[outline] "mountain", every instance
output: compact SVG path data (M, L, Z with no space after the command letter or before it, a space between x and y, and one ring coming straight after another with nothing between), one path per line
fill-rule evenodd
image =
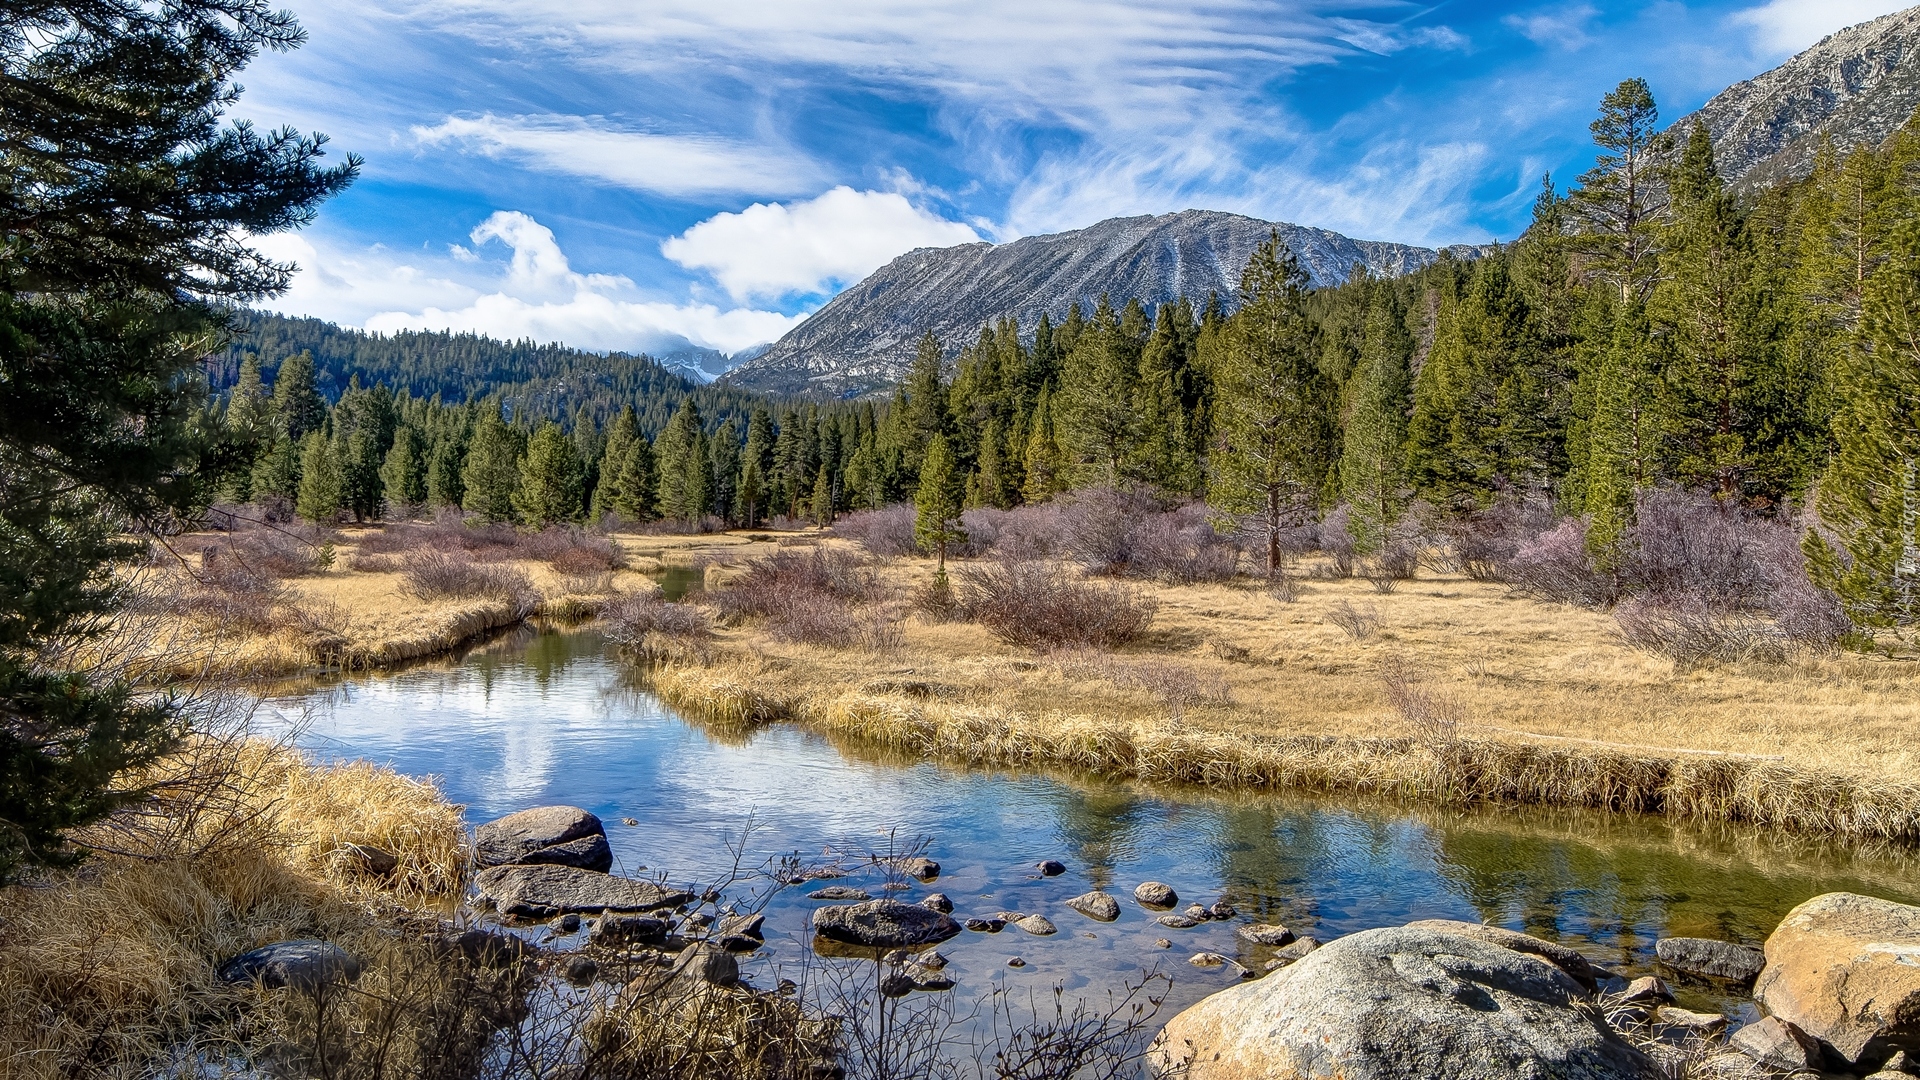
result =
M722 377L724 384L780 393L851 396L891 384L903 374L923 333L930 330L951 348L972 339L983 325L1009 315L1030 331L1044 312L1057 324L1076 301L1088 312L1103 293L1118 303L1137 297L1150 307L1185 295L1200 303L1216 291L1229 304L1252 249L1275 229L1317 285L1342 283L1357 263L1384 277L1409 272L1441 258L1437 250L1390 243L1356 240L1329 231L1211 211L1191 210L1172 214L1111 219L1071 232L1027 237L1000 245L983 243L913 250L846 290L762 353Z
M1808 175L1822 137L1830 137L1839 151L1885 142L1920 106L1920 6L1840 30L1767 73L1729 88L1674 125L1672 131L1683 139L1696 117L1706 120L1721 174L1749 189Z

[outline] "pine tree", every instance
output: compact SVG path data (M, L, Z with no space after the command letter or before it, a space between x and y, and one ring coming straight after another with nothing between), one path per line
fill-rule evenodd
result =
M1024 502L1031 504L1042 502L1063 489L1063 455L1055 438L1050 391L1043 387L1035 407L1023 456L1024 481L1021 494Z
M832 524L834 519L833 490L829 470L823 465L817 476L812 495L810 508L813 521L818 526L823 528Z
M273 390L273 411L280 433L297 442L303 440L308 433L319 428L327 419L327 405L315 386L315 363L311 352L304 351L282 360L276 374Z
M1200 328L1186 299L1160 305L1153 332L1142 349L1134 392L1137 441L1127 468L1130 475L1161 490L1180 495L1197 495L1203 486L1199 451L1203 442L1194 432L1202 392L1194 362Z
M240 455L222 493L231 502L246 503L253 500L252 470L271 446L275 435L271 397L263 385L257 357L250 353L243 358L235 386L229 397L225 414L225 427Z
M521 521L539 527L576 520L581 512L583 473L574 443L557 424L547 421L542 423L529 441L521 463L519 483L511 499Z
M489 522L511 522L515 516L514 496L520 481L521 436L504 422L496 404L483 403L468 446L461 475L464 509Z
M1834 422L1835 453L1819 486L1815 506L1821 528L1809 533L1804 543L1813 580L1838 594L1854 622L1869 626L1910 626L1920 623L1920 343L1920 221L1910 219L1895 229L1885 264L1867 280L1862 311L1860 346L1846 354L1835 372L1841 396Z
M428 459L427 484L427 503L433 509L460 508L464 503L464 488L465 442L460 433L447 433L433 443Z
M345 482L335 439L330 438L323 430L313 430L301 442L301 472L295 509L302 518L317 524L330 523L337 519L343 503Z
M427 471L423 442L418 432L410 426L402 426L396 432L393 443L381 470L385 502L391 507L404 512L421 505L427 499Z
M610 513L630 522L652 521L654 513L655 472L653 450L639 429L637 417L632 407L628 405L608 427L600 469L600 482L593 494L593 517L597 522Z
M1116 486L1125 478L1124 465L1133 455L1138 439L1135 393L1144 338L1144 318L1136 302L1130 302L1124 314L1115 312L1104 295L1064 361L1059 391L1052 399L1057 438L1067 453L1074 478L1082 483Z
M943 576L945 560L949 546L966 535L960 529L958 520L961 513L961 479L944 435L935 434L927 443L915 496L916 519L915 526L916 541L923 550L934 553L937 558L937 573Z
M948 387L944 378L944 353L938 339L928 332L919 343L914 360L894 399L891 420L895 421L896 441L907 469L917 475L927 445L934 436L951 437L954 425L949 409Z
M1211 458L1216 470L1210 490L1212 504L1231 513L1259 513L1267 534L1267 573L1273 578L1282 572L1281 534L1292 518L1309 511L1321 500L1337 451L1332 388L1320 369L1316 329L1305 309L1307 277L1275 233L1252 253L1239 287L1241 306L1230 321L1228 346L1217 373L1219 447Z
M755 460L749 458L742 464L739 486L739 495L743 525L750 528L757 525L764 495L760 467Z
M709 510L729 523L737 522L741 514L738 489L742 459L742 435L738 418L727 420L708 441ZM837 444L833 451L837 458Z
M707 463L704 450L699 409L691 399L686 399L661 434L654 447L657 476L657 504L660 514L667 519L697 524L707 512Z
M1652 355L1644 305L1632 303L1618 306L1612 319L1612 336L1591 376L1592 417L1588 425L1581 506L1588 518L1587 545L1605 567L1617 560L1619 542L1633 519L1636 494L1655 483L1658 457L1668 422L1659 377Z
M301 445L275 432L265 450L256 461L250 475L250 494L253 501L260 502L276 499L290 502L296 498L299 489L301 458Z
M1600 114L1589 127L1601 152L1593 169L1583 175L1570 200L1581 223L1581 241L1593 269L1617 289L1620 302L1630 305L1645 301L1657 277L1658 239L1667 204L1659 164L1671 149L1671 140L1660 131L1657 106L1645 79L1627 79L1602 99Z
M1348 526L1359 550L1369 554L1384 545L1388 527L1398 519L1405 504L1405 471L1407 419L1412 407L1408 363L1413 345L1405 330L1403 315L1386 290L1375 291L1367 314L1364 339L1350 389L1350 407L1344 434L1340 471L1343 495L1351 510Z

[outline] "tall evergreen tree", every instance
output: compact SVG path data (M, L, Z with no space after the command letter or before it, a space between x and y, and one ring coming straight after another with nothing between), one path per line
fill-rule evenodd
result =
M427 500L427 465L423 441L417 431L409 425L400 427L396 432L393 443L381 470L385 501L389 507L404 511L421 505Z
M962 480L944 434L930 437L925 451L915 496L916 519L915 526L916 541L923 550L935 553L937 560L937 573L944 575L944 565L949 545L964 538L958 520L962 511Z
M546 421L533 433L521 462L519 482L511 499L521 521L537 527L572 521L579 517L582 507L583 472L574 443L553 421Z
M600 482L593 494L593 517L597 521L611 512L630 522L650 521L654 515L656 483L653 450L640 429L635 411L628 405L608 427L600 470Z
M344 501L345 480L335 439L329 437L324 430L309 431L301 443L301 469L296 508L301 517L318 524L330 523L338 517Z
M1023 455L1024 480L1021 494L1024 502L1032 504L1043 502L1054 494L1065 489L1065 469L1064 456L1057 442L1052 414L1051 391L1043 386L1035 406Z
M1132 456L1139 437L1135 395L1146 322L1136 300L1123 312L1115 312L1104 295L1065 359L1053 405L1056 435L1069 457L1070 466L1078 482L1116 486L1126 477L1125 464Z
M1671 141L1660 129L1657 105L1644 78L1627 79L1602 99L1600 114L1589 127L1600 152L1595 167L1584 175L1570 199L1582 226L1583 246L1593 269L1616 289L1622 304L1644 303L1656 279L1659 235L1667 204L1660 163L1670 150Z
M1349 529L1362 553L1378 550L1403 510L1407 485L1404 473L1407 423L1412 404L1408 366L1412 348L1402 314L1389 291L1377 290L1369 307L1361 350L1353 377L1340 468L1343 495L1351 509Z
M1325 488L1337 452L1333 389L1320 368L1316 329L1305 311L1306 274L1275 233L1253 251L1240 282L1240 309L1233 315L1221 371L1217 370L1219 445L1212 457L1216 470L1210 490L1213 504L1229 512L1259 514L1267 536L1267 575L1278 576L1284 567L1280 536L1294 517L1314 508Z
M682 404L656 442L654 447L657 472L657 507L663 517L680 522L699 523L708 510L707 466L699 407L689 398Z
M490 522L509 522L515 519L514 497L520 482L521 435L503 421L497 404L483 403L466 451L461 477L463 508Z
M427 503L434 509L458 509L464 505L464 492L465 440L461 432L447 432L432 443L428 458L427 487Z
M273 410L280 432L298 443L310 432L319 428L327 419L327 405L315 386L315 363L311 352L303 351L282 360L276 373L273 391Z

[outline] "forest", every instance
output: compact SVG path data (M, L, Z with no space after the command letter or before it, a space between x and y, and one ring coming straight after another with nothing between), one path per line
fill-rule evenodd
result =
M1907 624L1920 617L1920 414L1915 318L1920 309L1920 132L1908 128L1884 147L1822 153L1808 179L1753 192L1734 191L1717 173L1706 130L1664 134L1647 84L1630 79L1607 96L1592 127L1599 160L1564 193L1546 177L1524 236L1475 261L1450 258L1391 281L1356 272L1345 285L1314 291L1277 238L1254 253L1235 297L1183 299L1150 311L1136 299L1111 299L1030 331L1004 320L956 349L927 336L907 377L885 403L743 404L688 390L665 420L658 387L641 394L641 411L515 409L499 391L457 406L355 383L328 410L304 353L283 364L270 393L253 358L244 358L223 421L253 453L230 498L280 497L311 518L345 510L369 519L388 506L462 507L491 519L540 523L605 517L743 526L778 517L829 522L836 513L910 500L953 527L965 507L1014 507L1079 487L1137 487L1238 517L1264 538L1269 573L1282 569L1281 535L1338 507L1361 555L1385 550L1405 518L1467 520L1523 503L1578 520L1590 558L1602 571L1621 555L1639 498L1657 489L1692 488L1757 514L1805 522L1808 570L1863 625Z

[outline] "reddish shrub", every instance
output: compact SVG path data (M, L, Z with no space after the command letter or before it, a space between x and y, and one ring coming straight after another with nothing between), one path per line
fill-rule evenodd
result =
M427 549L410 553L404 560L402 572L407 593L423 600L458 598L496 597L509 600L526 613L537 607L538 595L527 576L517 569L477 563L464 555Z
M913 554L916 550L914 534L915 512L911 505L896 504L878 509L854 512L839 520L832 526L831 535L852 540L870 554L883 557L895 557Z
M956 573L958 610L967 618L980 624L1002 642L1037 649L1077 646L1110 648L1136 641L1148 631L1155 613L1155 602L1122 585L1089 582L1058 562L1008 560L992 565L963 567Z

